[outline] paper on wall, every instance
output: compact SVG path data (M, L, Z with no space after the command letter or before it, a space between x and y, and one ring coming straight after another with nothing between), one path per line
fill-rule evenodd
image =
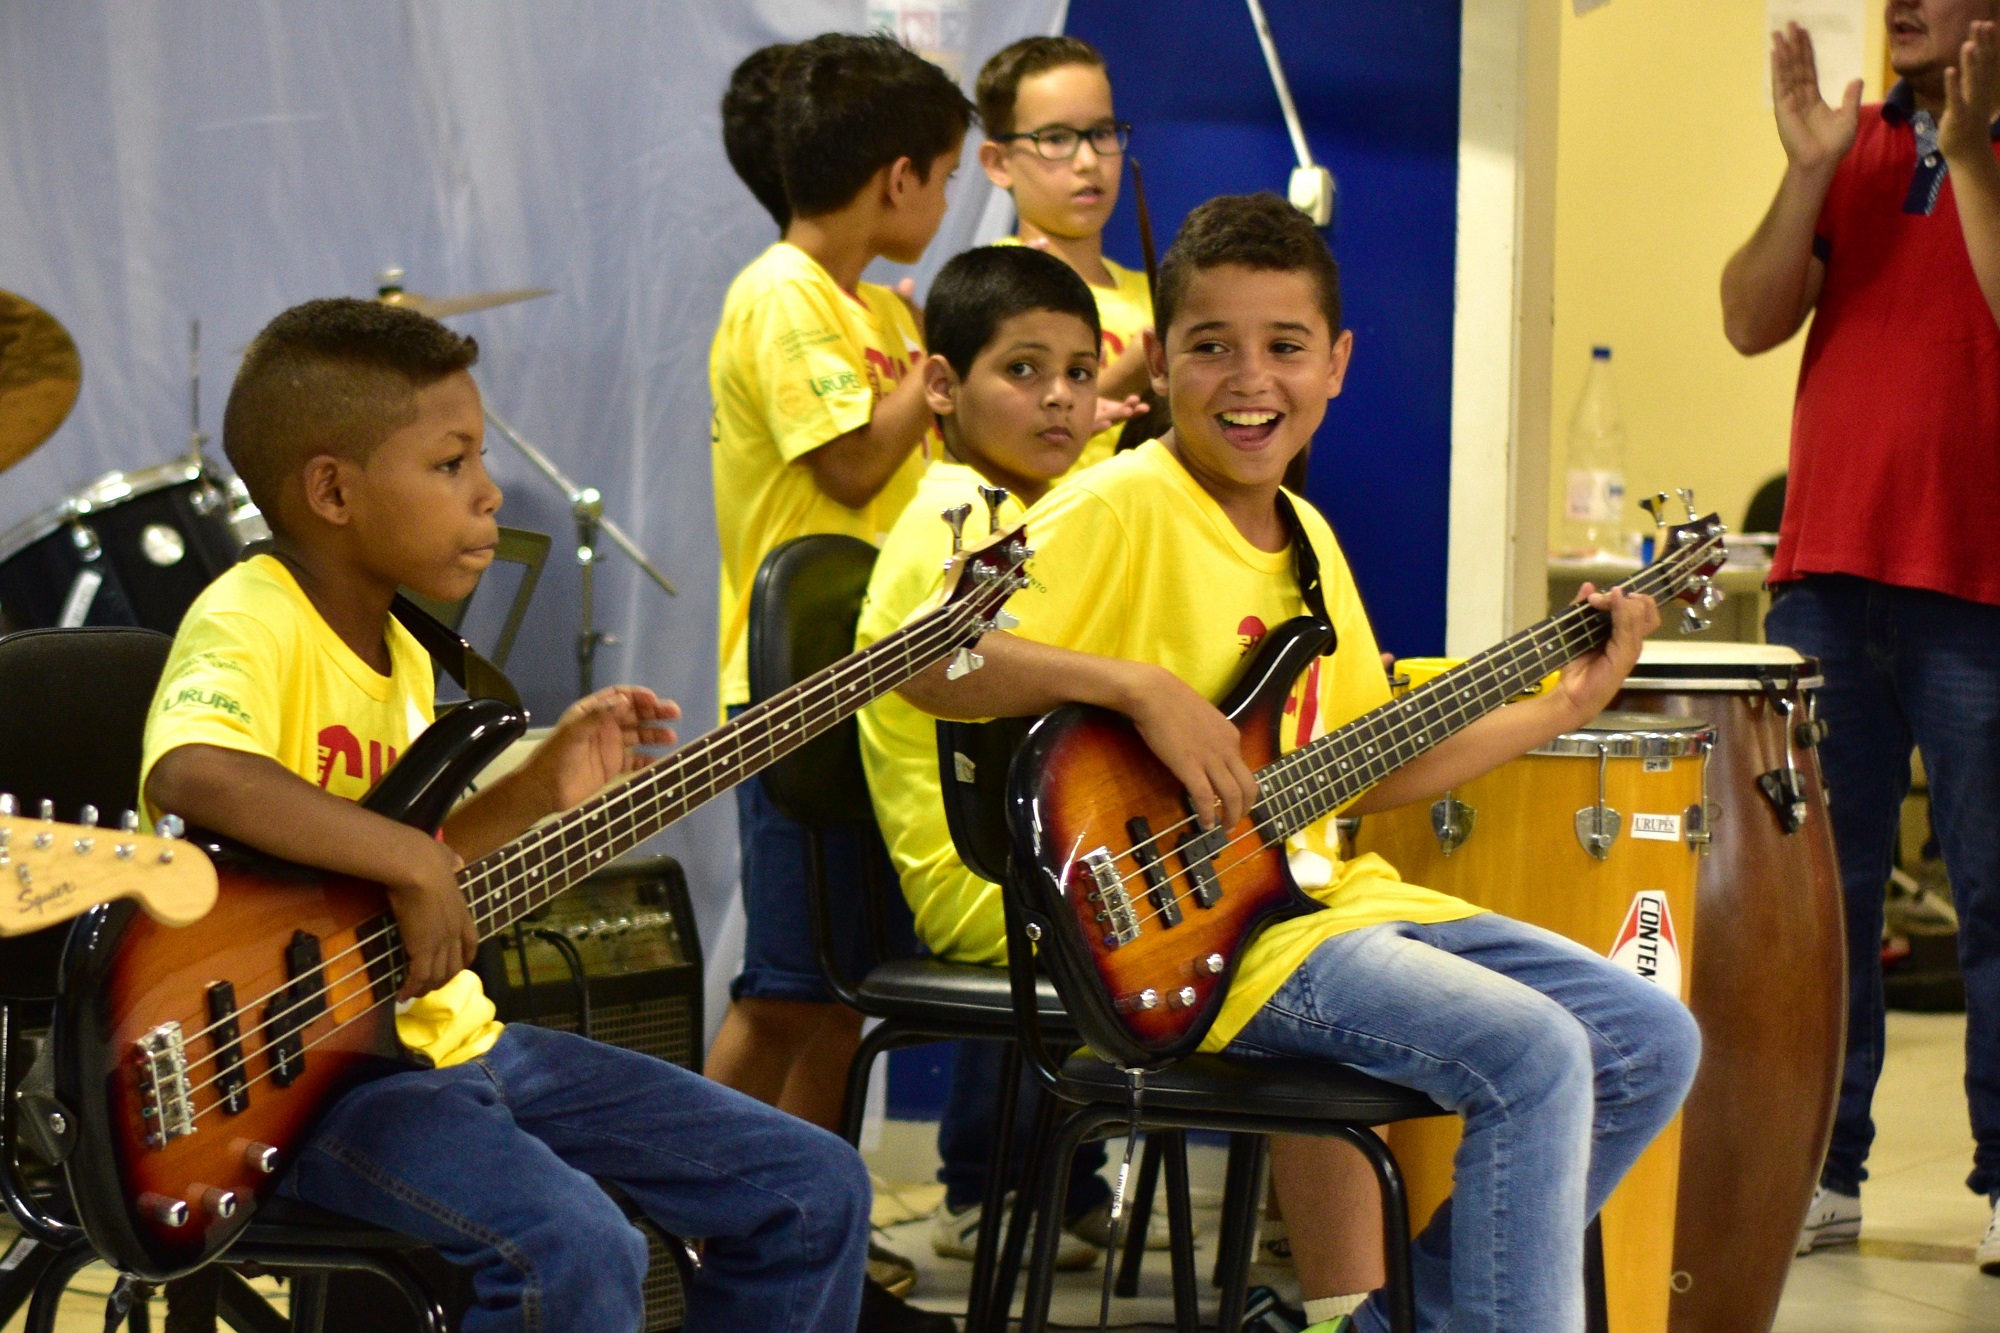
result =
M1797 23L1811 34L1822 96L1829 105L1838 106L1850 81L1864 77L1864 39L1871 10L1864 0L1767 0L1766 33L1782 30L1788 23ZM1770 97L1768 76L1764 84L1767 103Z
M886 31L911 50L943 68L956 80L962 80L967 32L967 0L869 0L867 14L868 29Z

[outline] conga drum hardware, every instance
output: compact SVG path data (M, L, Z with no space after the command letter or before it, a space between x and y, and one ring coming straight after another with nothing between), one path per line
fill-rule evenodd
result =
M1705 755L1714 743L1713 732L1656 729L1675 720L1642 714L1606 713L1594 721L1589 729L1560 736L1529 753L1597 758L1597 798L1594 804L1579 808L1574 815L1575 834L1582 848L1599 861L1607 859L1623 828L1623 814L1608 803L1606 785L1608 761L1612 758L1641 758L1646 772L1667 771L1674 759ZM1634 836L1656 840L1685 840L1693 847L1707 844L1706 791L1705 780L1700 801L1668 814L1635 814Z
M1476 812L1473 807L1455 798L1454 793L1449 791L1430 807L1432 827L1442 855L1448 857L1462 846L1472 834L1476 818Z

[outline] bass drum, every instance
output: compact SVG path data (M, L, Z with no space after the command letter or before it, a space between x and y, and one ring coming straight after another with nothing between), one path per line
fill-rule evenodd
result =
M1817 663L1778 645L1649 641L1613 707L1703 719L1717 734L1707 767L1712 839L1700 865L1697 889L1700 947L1691 954L1690 1003L1705 1037L1702 1066L1684 1110L1670 1327L1675 1333L1740 1333L1770 1329L1830 1135L1845 1041L1845 950L1842 896L1818 759L1813 694L1819 683Z
M41 627L139 626L173 634L192 601L213 579L235 563L242 545L268 532L238 481L218 479L193 462L183 461L137 471L107 474L76 494L0 536L0 633Z

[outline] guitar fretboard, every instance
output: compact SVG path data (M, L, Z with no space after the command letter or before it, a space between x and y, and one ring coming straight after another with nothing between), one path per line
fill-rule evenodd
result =
M1390 773L1506 703L1543 678L1609 640L1610 614L1579 604L1515 634L1420 687L1268 765L1257 774L1260 793L1255 819L1279 842L1347 804ZM1627 592L1648 594L1663 602L1691 584L1704 560L1720 552L1720 536L1711 536L1688 545L1644 569L1621 585Z
M974 638L1012 592L1017 559L1006 569L969 564L966 576L980 579L980 587L747 710L659 761L466 867L460 875L481 939L496 934L706 802L796 750Z

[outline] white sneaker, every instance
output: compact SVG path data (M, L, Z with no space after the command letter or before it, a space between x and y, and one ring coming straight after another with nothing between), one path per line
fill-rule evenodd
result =
M1975 1252L1975 1261L1983 1273L2000 1277L2000 1201L1995 1201L1991 1220L1983 1238Z
M931 1240L933 1251L940 1257L967 1260L974 1260L983 1206L977 1203L955 1212L941 1202L932 1217ZM1092 1267L1101 1255L1101 1249L1065 1230L1058 1234L1055 1268L1061 1271L1073 1271ZM1011 1193L1008 1197L1008 1213L1014 1200ZM1004 1212L1000 1225L1005 1226L1008 1215ZM1027 1242L1032 1246L1032 1233Z
M1108 1243L1110 1228L1110 1203L1109 1199L1068 1223L1066 1233L1101 1250ZM1170 1244L1170 1232L1163 1193L1149 1214L1145 1248L1150 1251L1166 1251ZM1128 1200L1125 1224L1129 1226L1131 1205ZM1194 1231L1198 1238L1199 1226Z
M1800 1256L1809 1255L1814 1249L1857 1242L1861 1228L1861 1202L1858 1196L1844 1194L1821 1186L1816 1188L1803 1225L1795 1253ZM2000 1262L2000 1233L1989 1229L1989 1237L1995 1243L1995 1260Z

